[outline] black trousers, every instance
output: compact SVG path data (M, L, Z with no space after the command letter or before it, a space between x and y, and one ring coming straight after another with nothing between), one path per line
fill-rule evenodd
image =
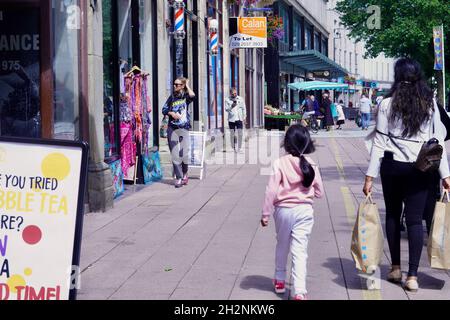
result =
M188 173L189 149L189 131L184 129L177 129L169 126L167 130L167 135L169 147L171 154L174 172L177 179L182 179L184 175Z
M235 149L236 139L236 131L237 129L238 150L240 150L242 146L243 134L243 122L241 121L237 121L235 122L229 122L229 126L231 131L231 144L233 148L234 149Z
M380 173L386 210L386 234L393 265L400 265L400 231L401 223L400 219L403 210L407 227L408 236L409 258L409 276L417 276L417 272L423 247L423 240L424 236L422 222L428 207L431 194L435 194L435 181L432 174L422 172L414 168L412 163L401 162L390 159L390 155L385 153L380 169Z

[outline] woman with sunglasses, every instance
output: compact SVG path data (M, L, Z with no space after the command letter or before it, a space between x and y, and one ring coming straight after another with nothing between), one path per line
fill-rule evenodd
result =
M174 187L179 188L188 183L189 132L191 127L188 107L195 97L195 94L189 86L189 80L181 77L174 80L174 90L172 95L167 100L162 111L163 115L168 116L169 120L167 134L169 149L171 153L174 171L177 181Z

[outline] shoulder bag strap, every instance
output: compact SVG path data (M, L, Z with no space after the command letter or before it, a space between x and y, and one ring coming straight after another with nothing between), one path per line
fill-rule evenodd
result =
M387 136L390 140L403 154L408 160L409 158L409 157L403 150L395 141L393 138L398 138L400 137L393 136L391 133L387 134L382 132L377 129L376 128L376 132L381 134ZM401 138L400 139L408 141L419 142L417 141L409 140Z

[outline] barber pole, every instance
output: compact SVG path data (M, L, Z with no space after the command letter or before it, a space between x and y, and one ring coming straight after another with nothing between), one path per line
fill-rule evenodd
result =
M210 40L211 52L212 55L217 55L218 51L218 36L217 32L212 32L210 36Z
M184 38L184 30L185 18L184 9L185 5L183 1L184 0L176 0L174 4L174 15L175 25L174 32L178 39L179 38Z

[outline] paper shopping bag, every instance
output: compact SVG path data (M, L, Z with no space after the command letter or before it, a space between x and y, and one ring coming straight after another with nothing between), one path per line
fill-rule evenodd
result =
M440 269L450 269L450 207L449 194L445 190L441 200L437 202L435 207L433 220L427 245L428 257L430 262L431 268ZM444 200L445 195L447 199L446 204Z
M357 269L365 273L373 273L377 268L381 261L383 250L383 245L384 241L381 223L377 206L372 199L371 194L370 193L362 203L361 201L352 234L351 249L351 253Z

